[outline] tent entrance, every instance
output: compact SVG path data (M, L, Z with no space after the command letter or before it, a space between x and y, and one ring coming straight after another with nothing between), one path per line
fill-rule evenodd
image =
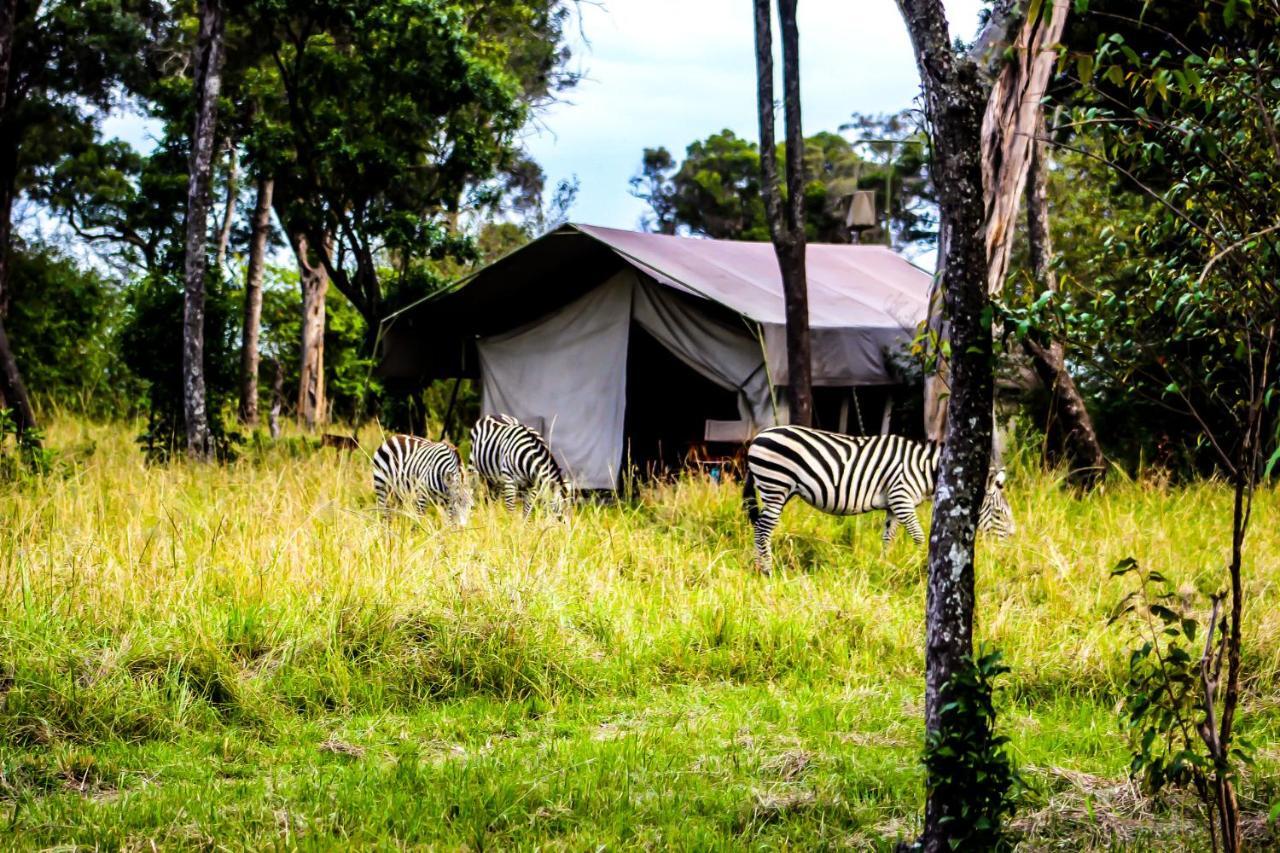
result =
M690 451L703 444L707 419L736 420L740 418L736 392L724 389L708 380L680 360L636 323L631 323L628 351L624 426L626 465L641 476L659 476L683 468Z

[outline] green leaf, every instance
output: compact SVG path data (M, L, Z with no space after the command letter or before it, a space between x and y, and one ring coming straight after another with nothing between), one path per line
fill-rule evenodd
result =
M1126 557L1118 562L1111 572L1111 576L1116 576L1123 575L1137 568L1138 564L1135 558L1131 557Z
M1086 54L1080 54L1076 60L1076 70L1079 81L1086 84L1093 78L1094 64L1094 60L1092 55Z
M1265 473L1266 478L1270 478L1277 464L1280 463L1280 446L1276 450L1272 455L1266 464Z

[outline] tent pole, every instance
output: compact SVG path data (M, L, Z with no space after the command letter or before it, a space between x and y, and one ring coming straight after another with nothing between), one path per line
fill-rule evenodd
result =
M456 377L451 394L450 400L443 419L439 441L444 441L449 432L449 426L457 398L461 379L461 377Z
M880 431L880 435L888 435L891 424L891 416L894 405L894 397L891 387L887 392L883 410Z

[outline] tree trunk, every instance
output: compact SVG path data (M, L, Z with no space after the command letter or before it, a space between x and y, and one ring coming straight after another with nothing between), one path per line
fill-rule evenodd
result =
M1013 43L1008 44L1008 30L1015 21L1016 4L1003 0L991 12L988 23L965 58L982 69L992 62L1003 60L985 99L981 136L983 183L985 189L984 236L987 261L984 278L990 295L997 296L1002 292L1011 253L1017 213L1031 157L1031 145L1041 125L1042 100L1057 57L1056 47L1062 36L1068 12L1068 0L1054 0L1040 7L1039 14L1022 20ZM947 385L944 362L939 355L940 376L932 382L926 381L926 431L933 440L945 439L945 430L938 431L945 419ZM941 302L931 303L930 330L940 326ZM939 262L944 263L945 253L940 246Z
M297 412L299 423L311 430L324 423L327 410L324 383L324 335L326 322L325 303L329 280L325 266L321 262L311 263L306 237L296 232L293 237L293 244L299 267L302 299L301 361Z
M17 142L11 123L7 98L17 15L17 0L0 0L0 400L0 404L13 409L18 438L30 445L40 445L34 432L37 427L34 411L4 325L8 303L7 291L12 233L12 207L16 193L17 171Z
M241 359L241 389L239 413L241 422L249 426L256 426L259 420L258 409L259 338L262 302L262 286L266 249L271 228L273 181L267 177L259 177L257 184L257 193L252 223L252 232L246 277Z
M204 367L204 322L207 212L217 104L221 81L225 19L221 0L201 0L199 4L199 29L194 58L196 107L189 165L185 254L184 332L183 337L183 385L188 454L192 459L208 461L213 457L213 444L208 421Z
M798 30L796 22L796 0L778 0L780 25L782 31L787 203L783 206L778 177L774 122L773 70L770 0L755 0L756 52L762 186L771 236L781 273L785 303L790 423L808 426L813 422L811 354L806 265L806 236L804 226L804 143L802 130L798 58Z
M238 155L234 141L228 140L228 162L227 193L217 242L216 259L216 267L220 273L224 271L232 225L234 220L234 213L238 195Z
M284 379L283 365L278 358L273 358L268 361L272 374L272 395L268 418L270 435L274 440L280 436L280 416L282 411L284 399L283 387Z
M991 61L996 50L1007 56L993 82L982 123L982 158L984 185L986 189L985 233L988 291L994 298L1003 292L1016 226L1017 213L1030 166L1034 144L1043 127L1043 98L1057 59L1057 50L1069 11L1069 0L1052 0L1040 7L1040 13L1023 20L1012 45L1006 45L1003 34L987 30L990 36L980 40L982 55L972 57L979 62Z
M1054 339L1045 343L1028 336L1022 344L1031 358L1037 374L1050 394L1049 415L1046 425L1046 462L1056 462L1058 458L1066 458L1070 467L1069 479L1074 485L1087 489L1097 484L1105 474L1106 463L1087 409L1070 373L1065 368L1064 348L1061 341ZM1047 147L1043 129L1032 148L1026 196L1028 245L1031 263L1036 281L1045 292L1057 292L1057 279L1052 264L1053 253L1047 195L1048 172Z
M941 284L946 320L951 330L950 393L947 409L948 438L941 456L929 539L925 663L926 673L925 720L928 737L947 737L942 712L950 679L972 655L972 627L974 596L974 541L992 445L992 335L985 313L988 303L981 149L981 121L986 99L978 65L972 58L954 53L940 0L897 0L912 40L924 90L925 113L932 130L933 178L946 228ZM950 850L951 831L963 828L964 779L938 786L929 780L922 845L926 851Z

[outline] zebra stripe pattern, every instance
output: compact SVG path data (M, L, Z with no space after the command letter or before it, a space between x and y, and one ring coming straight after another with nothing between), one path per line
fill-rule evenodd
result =
M1006 472L1002 468L992 473L988 479L988 485L980 511L978 530L988 532L1002 538L1010 536L1016 532L1016 525L1011 508L1008 503L1004 491Z
M428 503L433 502L444 506L455 525L464 526L467 522L472 500L460 454L452 445L409 435L395 434L387 438L373 455L373 477L375 493L379 507L387 513L394 503L412 504L420 514L425 512Z
M763 430L751 443L747 452L743 502L753 525L757 566L764 574L772 570L771 538L786 503L795 495L824 512L846 516L877 510L887 511L883 539L888 544L901 524L916 542L923 542L924 533L914 508L934 492L941 446L935 443L922 443L899 436L849 436L798 426L782 426ZM1011 531L1012 514L1003 498L1003 471L997 489L989 487L981 516L991 516L990 524L1001 517ZM999 492L999 504L988 511L987 504L993 501L993 492Z
M569 487L547 443L538 432L520 423L513 416L504 415L482 417L472 429L471 463L480 476L488 483L501 489L504 503L508 510L514 511L518 497L523 500L526 518L532 511L535 497L545 496L552 513L562 516L569 504Z

